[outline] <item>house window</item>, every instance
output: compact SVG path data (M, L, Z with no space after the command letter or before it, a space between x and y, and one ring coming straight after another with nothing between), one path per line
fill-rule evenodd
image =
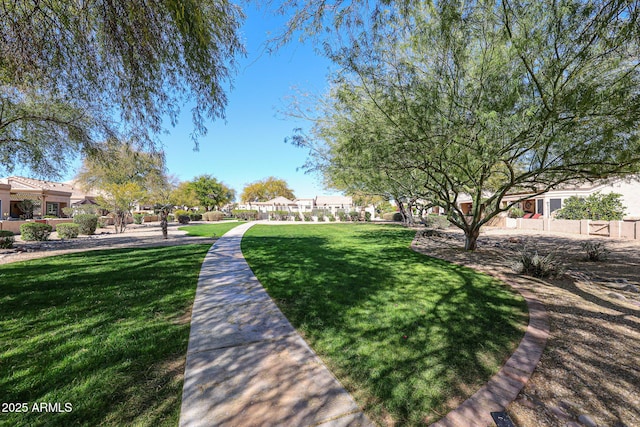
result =
M559 199L550 199L550 212L553 212L557 210L561 209L562 204L561 199L557 198Z
M59 216L59 204L57 203L47 202L46 205L46 215L50 215Z
M538 199L537 202L537 212L535 213L544 214L544 200L542 199Z

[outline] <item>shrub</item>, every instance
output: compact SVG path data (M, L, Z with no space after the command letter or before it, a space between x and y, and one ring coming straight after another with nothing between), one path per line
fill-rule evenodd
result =
M175 215L173 214L168 214L167 217L167 221L170 222L174 221L175 217Z
M79 214L74 217L73 222L79 225L79 234L88 235L92 235L94 234L98 224L98 216L90 214Z
M52 229L51 225L40 223L31 222L20 225L21 236L22 240L29 241L46 241L51 233Z
M338 217L341 222L343 222L347 221L348 217L347 213L343 212L338 212Z
M59 217L55 215L46 215L42 218L47 219L58 219Z
M512 207L512 208L508 210L508 217L511 218L521 218L524 216L525 212L520 208L516 207Z
M349 219L350 220L355 222L360 220L360 216L359 212L354 211L350 211L348 215Z
M560 261L555 256L553 252L543 256L539 254L536 248L532 248L525 244L518 254L517 260L515 262L512 266L513 270L519 274L523 274L539 278L556 277L561 276L564 272L564 267Z
M190 221L190 216L188 215L178 215L177 217L177 221L181 224L188 224Z
M294 213L294 220L297 221L302 221L302 217L297 213Z
M366 211L365 212L365 220L366 222L370 222L371 220L371 216L372 216L370 212Z
M221 221L224 217L224 213L219 211L207 211L209 212L205 212L202 216L202 219L206 221Z
M290 215L288 211L278 210L271 212L270 216L272 220L283 221L288 219L289 215Z
M63 223L57 225L56 229L59 239L66 239L77 238L79 234L79 225L74 223Z
M586 251L586 255L585 259L589 261L599 262L600 261L605 261L608 257L609 251L602 242L583 242L581 245L582 249Z
M105 228L107 225L107 218L105 217L99 217L98 219L97 228Z
M304 212L306 213L303 213L304 221L309 222L313 221L312 220L312 214L308 212Z
M437 215L427 215L422 221L427 228L436 229L445 229L449 227L450 223L446 217Z
M8 249L12 248L15 241L14 234L13 232L5 230L0 230L0 249Z
M384 213L383 215L383 219L386 220L390 220L398 222L402 222L403 220L402 214L400 212L396 212L390 213L391 212L387 213Z
M202 214L194 213L192 212L188 214L188 215L191 221L198 221L202 220Z
M174 211L175 217L177 218L181 215L186 215L188 216L190 212L182 209L177 209L179 210Z
M616 220L622 220L626 208L622 205L621 194L613 193L603 195L599 193L595 193L585 198L573 196L566 199L563 203L563 208L556 212L556 218L561 219L578 220L585 219L611 221Z
M133 217L134 223L137 224L142 224L144 216L141 214L134 214Z
M329 214L327 217L330 222L335 222L336 220L335 216L333 214Z
M256 210L233 210L232 213L233 216L239 219L250 221L253 220L257 220L258 216L258 211Z

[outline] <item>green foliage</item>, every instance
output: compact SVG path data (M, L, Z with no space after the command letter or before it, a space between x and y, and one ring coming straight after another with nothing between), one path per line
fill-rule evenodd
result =
M359 212L355 211L352 211L348 213L348 217L350 221L356 222L360 220L360 216Z
M232 215L237 218L240 219L247 221L257 220L259 213L257 210L245 210L235 209L237 210L232 210Z
M134 214L133 216L133 220L135 224L142 224L144 216L143 214Z
M47 241L52 231L52 226L44 223L28 222L20 225L21 239L25 241Z
M347 213L343 211L339 211L337 212L338 218L341 222L343 222L347 221L349 217Z
M8 249L12 248L14 243L15 243L14 233L10 231L4 230L0 230L0 249Z
M427 215L422 221L427 228L436 229L445 229L449 227L450 223L446 217L438 215Z
M192 212L190 212L189 215L190 220L193 221L198 221L202 220L203 215L198 213Z
M191 211L189 211L181 209L178 209L173 212L173 213L176 218L179 216L184 215L189 215Z
M336 221L336 217L332 214L328 214L327 217L329 222L334 222Z
M80 214L73 217L73 222L79 225L79 234L86 235L91 235L95 234L95 231L98 225L98 216L90 214Z
M585 219L611 221L618 220L622 220L626 209L622 203L622 195L617 193L602 194L598 192L588 196L587 198L572 196L564 200L562 209L558 210L556 214L556 218L561 219L578 220Z
M56 225L56 230L58 237L62 239L66 239L77 238L79 234L80 228L79 224L73 223L64 223Z
M183 102L191 102L195 137L206 133L205 122L222 116L227 100L225 89L233 73L235 55L245 53L238 32L244 17L240 7L230 2L209 0L193 1L156 1L134 0L119 2L51 0L46 2L14 1L3 4L3 22L12 24L0 26L0 53L1 108L0 123L0 165L11 169L16 160L43 174L58 174L60 166L80 150L89 155L95 149L93 142L118 132L155 148L154 135L159 133L166 118L175 125ZM115 111L121 113L113 120L100 119L113 116Z
M188 235L192 236L211 237L217 237L221 236L230 230L243 223L244 222L238 221L227 221L214 224L200 224L190 225L183 227L179 227L179 230L186 231Z
M290 200L296 199L293 192L289 187L286 181L273 177L269 177L264 179L256 181L245 186L241 195L241 200L244 202L263 202L268 201L277 197L284 197Z
M294 216L294 221L298 221L297 222L304 220L303 219L298 212L295 212L293 216Z
M558 277L564 274L565 269L562 263L553 252L543 256L539 254L537 249L526 243L519 251L515 260L512 265L513 270L518 274L523 274L539 278Z
M365 212L365 220L366 222L370 222L371 220L371 216L372 216L370 212L366 211Z
M188 224L190 221L190 216L188 215L177 215L177 221L181 224Z
M332 91L317 103L312 132L295 132L292 142L310 150L308 169L323 172L325 181L349 192L358 191L392 196L408 205L420 199L445 209L452 224L465 231L465 249L475 250L480 228L501 212L503 196L533 188L542 193L574 180L623 177L640 172L640 98L634 88L640 87L640 70L636 56L640 45L640 17L634 2L562 2L546 0L535 2L387 2L388 13L380 13L375 20L362 20L363 31L354 35L358 42L330 51L337 67ZM473 200L471 212L462 212L458 202L463 195Z
M511 218L521 218L523 217L525 213L524 212L521 208L516 207L512 207L508 212L508 217Z
M226 185L210 175L200 175L190 182L189 186L192 190L195 197L202 206L206 206L208 208L219 208L224 205L231 202L235 199L235 191Z
M38 206L40 202L32 200L26 199L17 204L18 209L22 211L21 218L28 219L32 219L34 216L34 209Z
M587 253L585 258L587 261L598 262L607 260L610 251L608 250L603 242L594 242L589 241L581 243L581 248Z
M303 215L304 221L309 222L311 222L313 220L312 215L310 212L304 212Z

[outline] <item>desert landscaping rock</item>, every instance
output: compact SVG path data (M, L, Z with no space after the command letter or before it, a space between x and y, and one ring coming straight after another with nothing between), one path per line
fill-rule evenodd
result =
M598 427L597 423L588 415L584 414L583 414L578 417L578 422L579 422L586 427Z

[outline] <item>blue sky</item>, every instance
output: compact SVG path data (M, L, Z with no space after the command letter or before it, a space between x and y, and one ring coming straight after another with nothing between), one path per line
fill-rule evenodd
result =
M311 41L303 44L295 41L270 56L264 49L264 44L270 34L280 30L284 19L253 9L246 9L247 16L242 32L247 51L247 57L240 60L237 74L233 82L234 89L229 92L226 119L207 124L209 134L199 140L200 150L194 153L190 134L192 130L190 108L185 106L178 125L174 128L169 127L169 135L162 135L169 173L174 174L181 180L189 180L200 174L210 174L237 190L238 196L246 184L270 176L281 178L287 181L297 197L307 197L332 193L323 189L319 177L295 170L304 164L307 155L306 151L285 143L284 139L297 127L309 128L309 123L283 118L280 112L287 108L286 98L295 93L295 87L321 95L327 89L326 78L331 63L325 58L316 54Z
M247 58L240 58L232 90L228 92L226 119L207 123L208 135L199 139L199 151L193 151L194 145L190 136L193 129L189 105L184 105L177 126L172 128L168 120L166 128L170 134L160 136L166 155L168 171L182 181L187 181L201 174L210 174L237 191L238 197L246 184L270 176L285 179L297 197L337 194L323 188L319 177L297 169L303 165L307 157L307 151L284 142L296 127L307 129L311 126L308 122L285 119L282 113L287 107L287 98L297 93L295 89L320 95L327 90L326 78L331 66L330 61L315 52L311 40L304 43L294 41L271 55L264 51L265 43L271 35L281 30L285 19L251 7L245 8L246 20L241 32L247 51ZM77 171L71 167L63 180L72 179Z

